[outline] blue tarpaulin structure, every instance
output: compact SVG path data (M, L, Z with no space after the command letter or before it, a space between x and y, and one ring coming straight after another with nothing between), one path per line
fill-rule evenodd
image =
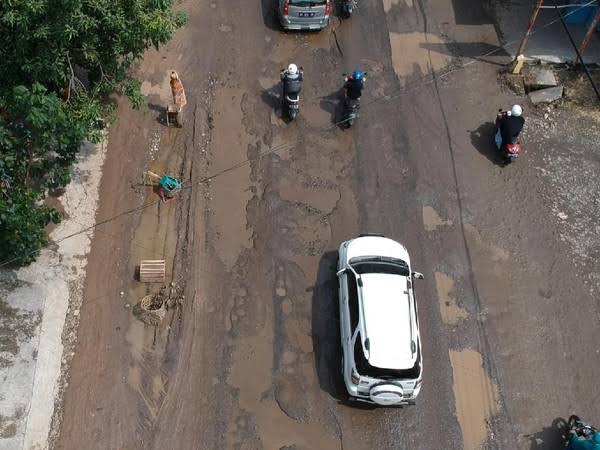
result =
M566 23L573 24L584 24L589 27L599 7L594 5L582 6L590 3L590 0L570 0L573 6L566 8L565 18L564 19Z

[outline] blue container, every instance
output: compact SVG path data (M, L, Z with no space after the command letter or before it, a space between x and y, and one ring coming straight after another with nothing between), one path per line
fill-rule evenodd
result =
M573 6L566 8L565 17L564 19L566 23L573 24L582 24L589 23L593 18L596 10L596 6L590 5L585 7L579 6ZM584 5L590 2L588 0L575 0L573 3Z

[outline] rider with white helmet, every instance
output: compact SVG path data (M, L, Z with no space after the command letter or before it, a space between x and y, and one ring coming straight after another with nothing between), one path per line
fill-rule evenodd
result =
M521 106L517 104L512 106L511 110L502 115L500 122L500 131L503 143L515 143L518 137L523 128L525 120L522 116L523 111Z
M291 78L297 78L299 74L299 71L297 65L293 63L290 63L286 71L287 76L288 76Z
M303 79L301 67L300 70L296 64L290 63L287 69L283 70L281 74L281 79L283 86L284 96L289 93L299 94L301 87L301 83Z

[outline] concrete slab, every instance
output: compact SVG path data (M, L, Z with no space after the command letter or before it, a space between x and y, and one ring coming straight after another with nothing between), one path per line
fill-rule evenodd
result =
M528 94L529 98L533 104L544 103L549 103L557 100L561 98L563 94L563 86L557 86L553 87L542 89L531 92Z
M573 62L576 58L576 54L560 21L557 16L556 10L552 9L542 9L539 14L536 23L525 50L526 59L556 63ZM508 2L501 0L490 0L492 5L503 47L514 58L520 42L526 30L534 2ZM584 62L600 64L600 42L599 33L594 33L584 57ZM585 35L587 28L585 24L567 24L568 28L574 39L575 43L579 46ZM557 4L562 5L573 1L559 0ZM562 8L563 14L568 10Z
M523 82L527 91L531 91L551 87L559 85L552 69L544 66L526 66L523 70Z
M76 336L75 331L85 276L86 257L90 247L92 232L76 234L94 223L102 165L105 153L105 144L84 147L72 173L72 183L68 185L60 199L68 219L60 223L50 234L51 241L55 243L55 249L45 248L33 264L17 270L0 268L0 334L3 338L0 343L0 440L0 450L44 450L48 448L48 440L55 404L60 392L65 364L71 357L64 352L71 352ZM67 236L74 236L66 240L60 240Z

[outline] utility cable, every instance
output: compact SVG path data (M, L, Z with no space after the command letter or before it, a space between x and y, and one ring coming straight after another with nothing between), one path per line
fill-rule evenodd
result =
M600 93L597 86L590 73L583 59L575 42L574 41L572 36L568 28L560 11L556 8L556 12L562 24L571 44L576 52L578 59L581 63L586 74L588 78L599 101L600 101Z
M434 82L436 78L440 79L465 68L470 65L481 61L477 58L462 64L460 64L449 70L430 73L408 84L409 89L405 86L385 97L375 99L361 106L361 108L367 108L372 105L383 101L388 102L402 95L415 91L420 88ZM271 154L288 147L292 148L301 141L298 140L273 147L253 158L249 158L194 183L184 185L181 190L189 189L194 186L200 185L206 183L219 176L262 158L264 156ZM115 215L97 222L89 226L54 241L54 243L59 243L76 236L91 231L100 226L132 213L143 210L149 207L158 205L162 200L148 202L139 206L119 213ZM582 5L566 14L543 25L532 31L530 36L597 2L599 0L592 0L587 3ZM510 46L518 43L520 41L516 40L507 43L503 46L492 50L478 57L483 58L490 56ZM344 119L326 127L322 127L321 131L330 131L347 122L348 119ZM0 268L7 266L19 260L22 257L14 257L0 263ZM30 256L39 250L33 250L23 255Z

